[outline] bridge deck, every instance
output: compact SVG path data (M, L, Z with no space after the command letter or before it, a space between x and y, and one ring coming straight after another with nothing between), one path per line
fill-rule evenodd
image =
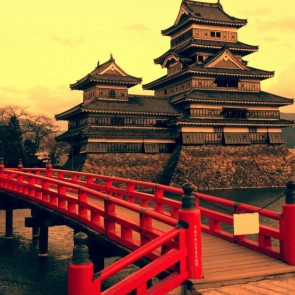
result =
M295 272L295 266L291 266L281 261L230 242L202 233L203 255L203 261L204 279L196 281L196 288L200 289L208 287L224 285L232 283L233 281L240 282L250 281L269 276L293 272Z
M288 273L295 272L295 266L290 266L284 262L230 242L204 233L202 233L203 268L204 278L201 280L195 280L195 289L202 289L210 287L226 285L237 283L258 280L270 276ZM125 215L126 219L131 218L135 220L139 218L137 215L118 206L117 209L121 216ZM154 221L153 226L158 229L166 231L172 228L165 224Z

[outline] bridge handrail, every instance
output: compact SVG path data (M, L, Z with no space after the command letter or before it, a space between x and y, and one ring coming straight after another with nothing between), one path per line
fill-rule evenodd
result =
M106 181L110 180L113 182L119 182L123 184L127 184L147 188L149 188L168 193L175 194L181 196L183 195L183 190L180 188L154 183L144 181L128 179L123 178L119 177L102 175L84 172L62 170L60 169L50 169L51 173L46 176L52 177L55 172L58 176L63 175L62 179L66 180L67 179L73 180L79 182L78 180L72 176L80 176L88 178L89 177ZM266 209L262 209L259 207L242 203L240 203L230 200L224 199L206 194L197 192L195 194L198 199L202 200L227 207L233 210L233 213L237 212L259 212L260 215L266 217L271 218L276 220L280 220L280 214L276 212ZM41 172L46 173L46 168L22 168L22 171L27 172ZM179 206L180 202L163 197L164 200L174 205L178 204ZM87 183L90 187L94 183L90 183L79 181L83 186L87 185ZM71 177L67 178L63 176L69 174L71 175ZM127 187L125 191L127 191Z
M187 271L185 266L186 260L185 234L183 229L178 228L174 228L167 232L123 258L94 275L94 290L100 290L102 282L136 261L146 256L157 248L164 245L168 242L175 239L179 242L177 247L166 252L149 264L140 269L135 273L130 275L126 278L119 282L102 293L103 295L114 294L118 294L119 290L122 294L126 294L140 287L142 292L146 290L148 281L165 270L170 268L177 263L180 263L176 270L169 275L165 280L165 284L161 287L163 292L165 289L168 291L174 288L183 282L187 276ZM149 289L150 294L153 288L159 288L159 286L155 285ZM154 266L156 263L157 267Z
M131 230L136 230L141 234L151 234L153 238L148 244L143 238L140 245L131 242L129 235L127 243L120 243L135 251L118 262L103 270L95 278L93 282L94 290L97 290L98 294L113 294L114 290L129 290L127 292L137 289L147 294L147 282L157 275L165 271L170 270L170 274L161 282L149 288L149 292L156 290L166 293L184 282L188 277L188 272L186 267L187 257L186 238L184 229L178 228L174 228L166 233L160 230L155 231L147 218L151 218L173 226L178 225L176 220L147 208L143 208L139 205L127 202L83 186L48 177L15 170L8 170L0 172L0 189L4 189L9 192L14 192L33 201L62 212L63 214L76 218L92 228L97 230L96 218L92 218L92 213L100 213L104 218L106 228L108 216L112 216L111 221L127 227L128 220L120 218L115 214L114 204L131 210L140 214L140 225L137 227L132 221L129 225ZM136 277L136 281L127 278L102 293L100 291L100 283L121 269L143 257L148 257L152 262L132 275L130 277ZM86 197L91 198L96 197L104 200L104 210L99 210L96 206L92 207L94 203L89 201ZM110 232L104 231L103 234L121 242L125 238L121 236L116 238L115 232ZM95 211L90 211L91 218L86 216L90 214L81 214L83 210L91 208ZM76 191L77 197L72 196ZM78 206L73 210L74 204ZM158 251L162 246L162 251Z
M228 240L278 258L282 258L282 218L280 213L265 209L220 198L197 192L194 192L203 218L202 225L202 230L208 233ZM141 206L146 207L152 206L155 211L178 220L178 212L181 207L180 201L167 198L166 195L171 194L181 196L183 195L183 190L179 188L167 186L159 184L110 176L100 175L83 172L70 171L55 169L32 169L24 168L21 170L31 173L43 173L49 177L60 179L98 190L103 191L116 197L127 200L134 203L137 197ZM260 221L260 231L256 242L246 236L235 236L229 231L233 224L233 214L246 213L249 212L258 212L260 217L268 218L278 222L278 227L267 226ZM226 214L218 211L206 208L202 203L199 205L199 201L226 208L233 213L227 212ZM279 247L273 247L272 240L274 239L279 241ZM227 224L230 229L225 229L221 224ZM96 180L105 182L103 184L99 183L95 183ZM139 187L143 192L135 189L135 187Z
M15 170L10 170L6 169L0 178L0 187L24 196L28 195L31 200L61 212L71 217L75 217L86 224L90 227L108 236L112 236L113 239L118 241L133 250L142 245L137 244L133 241L127 240L120 236L115 236L114 232L107 232L100 223L94 222L91 219L95 220L96 215L103 217L107 226L108 220L112 220L109 222L123 226L129 223L131 229L140 233L140 235L150 235L157 238L161 233L151 225L151 220L155 220L173 226L177 226L177 220L164 215L147 208L143 208L137 204L129 203L108 195L83 186L40 175L32 174ZM141 225L137 225L123 218L115 215L115 208L111 208L115 205L120 206L139 214ZM36 193L42 189L45 196L48 192L54 198L54 202L40 198ZM101 210L92 201L86 200L91 198L104 200L105 209ZM68 195L66 189L71 189L77 191L78 198ZM42 188L40 183L32 182L32 179L46 182L46 189ZM90 218L84 213L79 215L79 211L83 212L83 210L89 210ZM56 191L49 191L49 185L56 185ZM77 205L76 211L70 209L73 204ZM66 205L62 202L68 202L68 209L66 209ZM6 180L6 186L2 185L3 180ZM35 191L28 192L31 189L35 189ZM141 226L146 224L146 228ZM62 204L60 207L59 200ZM18 176L22 176L21 180Z

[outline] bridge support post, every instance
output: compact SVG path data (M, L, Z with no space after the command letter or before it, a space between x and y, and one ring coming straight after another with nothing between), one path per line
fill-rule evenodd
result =
M48 256L48 221L46 218L44 221L43 219L40 225L39 240L39 257L43 257Z
M184 195L182 199L182 207L179 211L179 219L180 223L186 228L186 243L188 252L187 259L188 279L200 279L203 277L202 260L201 232L200 210L196 206L196 199L193 193L195 186L189 183L185 183L182 187L184 191Z
M102 246L97 243L93 238L89 238L88 241L89 252L89 256L94 266L94 273L98 272L104 269L104 252L105 252Z
M287 186L286 195L286 201L282 208L283 220L283 226L284 256L284 260L290 265L295 265L295 183L294 181L290 181L285 185Z
M35 225L33 225L32 228L32 239L35 240L39 238L39 228L40 230L39 226ZM34 209L31 209L31 215L32 217L36 217L38 216L37 211L36 213Z
M5 219L6 223L6 227L5 238L8 239L14 238L13 237L13 209L11 208L7 208L6 211L6 217Z
M81 294L93 295L95 294L93 284L93 277L94 273L93 264L89 258L89 251L87 245L86 247L87 241L87 235L81 232L75 234L74 239L75 246L74 247L72 260L68 268L68 295L83 295Z

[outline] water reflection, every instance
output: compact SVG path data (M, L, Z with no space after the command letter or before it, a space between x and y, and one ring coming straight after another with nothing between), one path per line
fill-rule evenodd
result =
M203 193L215 196L234 201L251 205L259 207L263 207L273 201L277 198L281 197L279 200L265 208L274 211L281 213L281 208L285 201L285 197L283 196L285 189L283 188L265 188L263 189L244 189L222 190L206 191L202 191Z

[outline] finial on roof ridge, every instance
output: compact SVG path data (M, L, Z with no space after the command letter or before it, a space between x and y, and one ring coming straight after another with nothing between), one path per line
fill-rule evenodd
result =
M113 58L113 54L111 52L110 57L110 61L113 61L114 63L115 59Z

